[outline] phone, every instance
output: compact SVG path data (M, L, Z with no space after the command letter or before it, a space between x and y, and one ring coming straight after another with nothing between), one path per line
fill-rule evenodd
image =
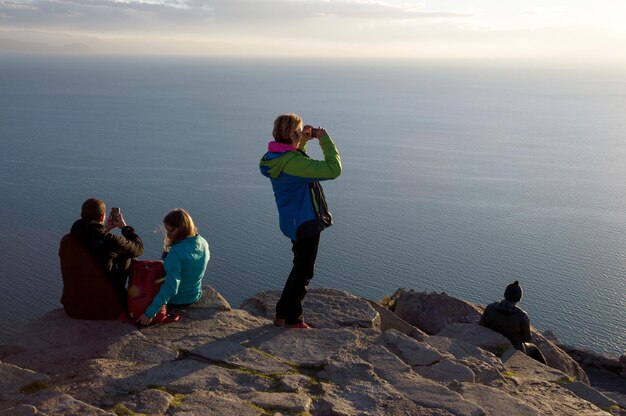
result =
M312 127L311 130L310 137L313 138L318 138L321 129Z
M121 212L119 207L112 207L111 209L110 216L111 220L116 222L119 221L120 217L120 212Z

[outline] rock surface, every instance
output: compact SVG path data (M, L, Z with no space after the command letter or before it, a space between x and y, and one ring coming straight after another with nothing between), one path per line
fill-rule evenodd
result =
M140 329L123 322L83 321L69 319L62 310L55 310L31 324L9 344L0 347L0 415L221 415L391 415L508 415L599 415L620 414L621 409L586 384L577 382L560 370L540 364L517 351L508 348L500 357L479 346L481 337L429 336L403 321L387 314L382 319L376 305L345 292L327 289L310 290L305 302L306 319L316 327L309 330L277 328L271 322L278 292L263 292L245 301L240 309L234 309L214 291L200 304L180 311L181 321Z
M472 323L477 324L482 316L482 309L465 301L450 296L445 293L430 292L430 293L404 289L400 289L391 296L391 300L393 305L392 309L396 315L411 324L417 327L428 334L436 334L451 323Z

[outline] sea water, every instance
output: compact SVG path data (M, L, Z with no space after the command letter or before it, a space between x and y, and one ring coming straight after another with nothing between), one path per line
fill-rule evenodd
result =
M187 208L211 246L211 258L205 279L234 306L260 290L281 289L291 266L291 242L280 233L270 182L258 172L258 162L270 139L274 117L283 112L296 112L309 124L324 126L335 140L342 156L343 172L338 179L323 183L335 224L323 233L313 287L332 287L377 300L401 287L424 291L441 291L482 305L500 299L507 284L519 279L525 291L521 304L537 328L553 331L562 342L603 352L624 353L626 346L626 74L624 70L453 62L337 60L333 61L296 61L272 59L45 55L1 54L0 61L0 276L3 286L0 297L5 313L0 323L0 341L6 341L28 321L58 307L62 288L57 243L79 216L80 205L87 197L100 197L110 206L120 206L126 220L143 238L146 249L143 259L158 259L162 245L161 220L173 207ZM308 149L313 157L322 157L316 142Z

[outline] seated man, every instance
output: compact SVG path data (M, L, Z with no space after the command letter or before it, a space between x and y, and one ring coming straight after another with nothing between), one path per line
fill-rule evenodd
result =
M517 280L515 282L507 286L502 301L489 304L486 308L480 320L479 324L499 333L508 338L515 348L525 353L540 362L546 365L546 362L540 350L533 344L529 342L531 340L530 325L527 313L515 305L522 299L523 291Z
M67 314L75 319L118 319L126 310L126 282L130 265L132 259L143 254L143 243L132 227L126 225L121 213L114 218L110 217L105 226L106 206L102 200L91 198L82 203L81 218L74 223L70 232L61 240L59 252L63 282L63 292L61 301ZM115 228L121 228L121 236L109 232Z

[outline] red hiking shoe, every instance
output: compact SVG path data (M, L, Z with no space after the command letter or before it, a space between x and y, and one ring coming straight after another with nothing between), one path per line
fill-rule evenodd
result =
M274 317L273 324L274 326L283 327L284 327L286 323L284 318Z

